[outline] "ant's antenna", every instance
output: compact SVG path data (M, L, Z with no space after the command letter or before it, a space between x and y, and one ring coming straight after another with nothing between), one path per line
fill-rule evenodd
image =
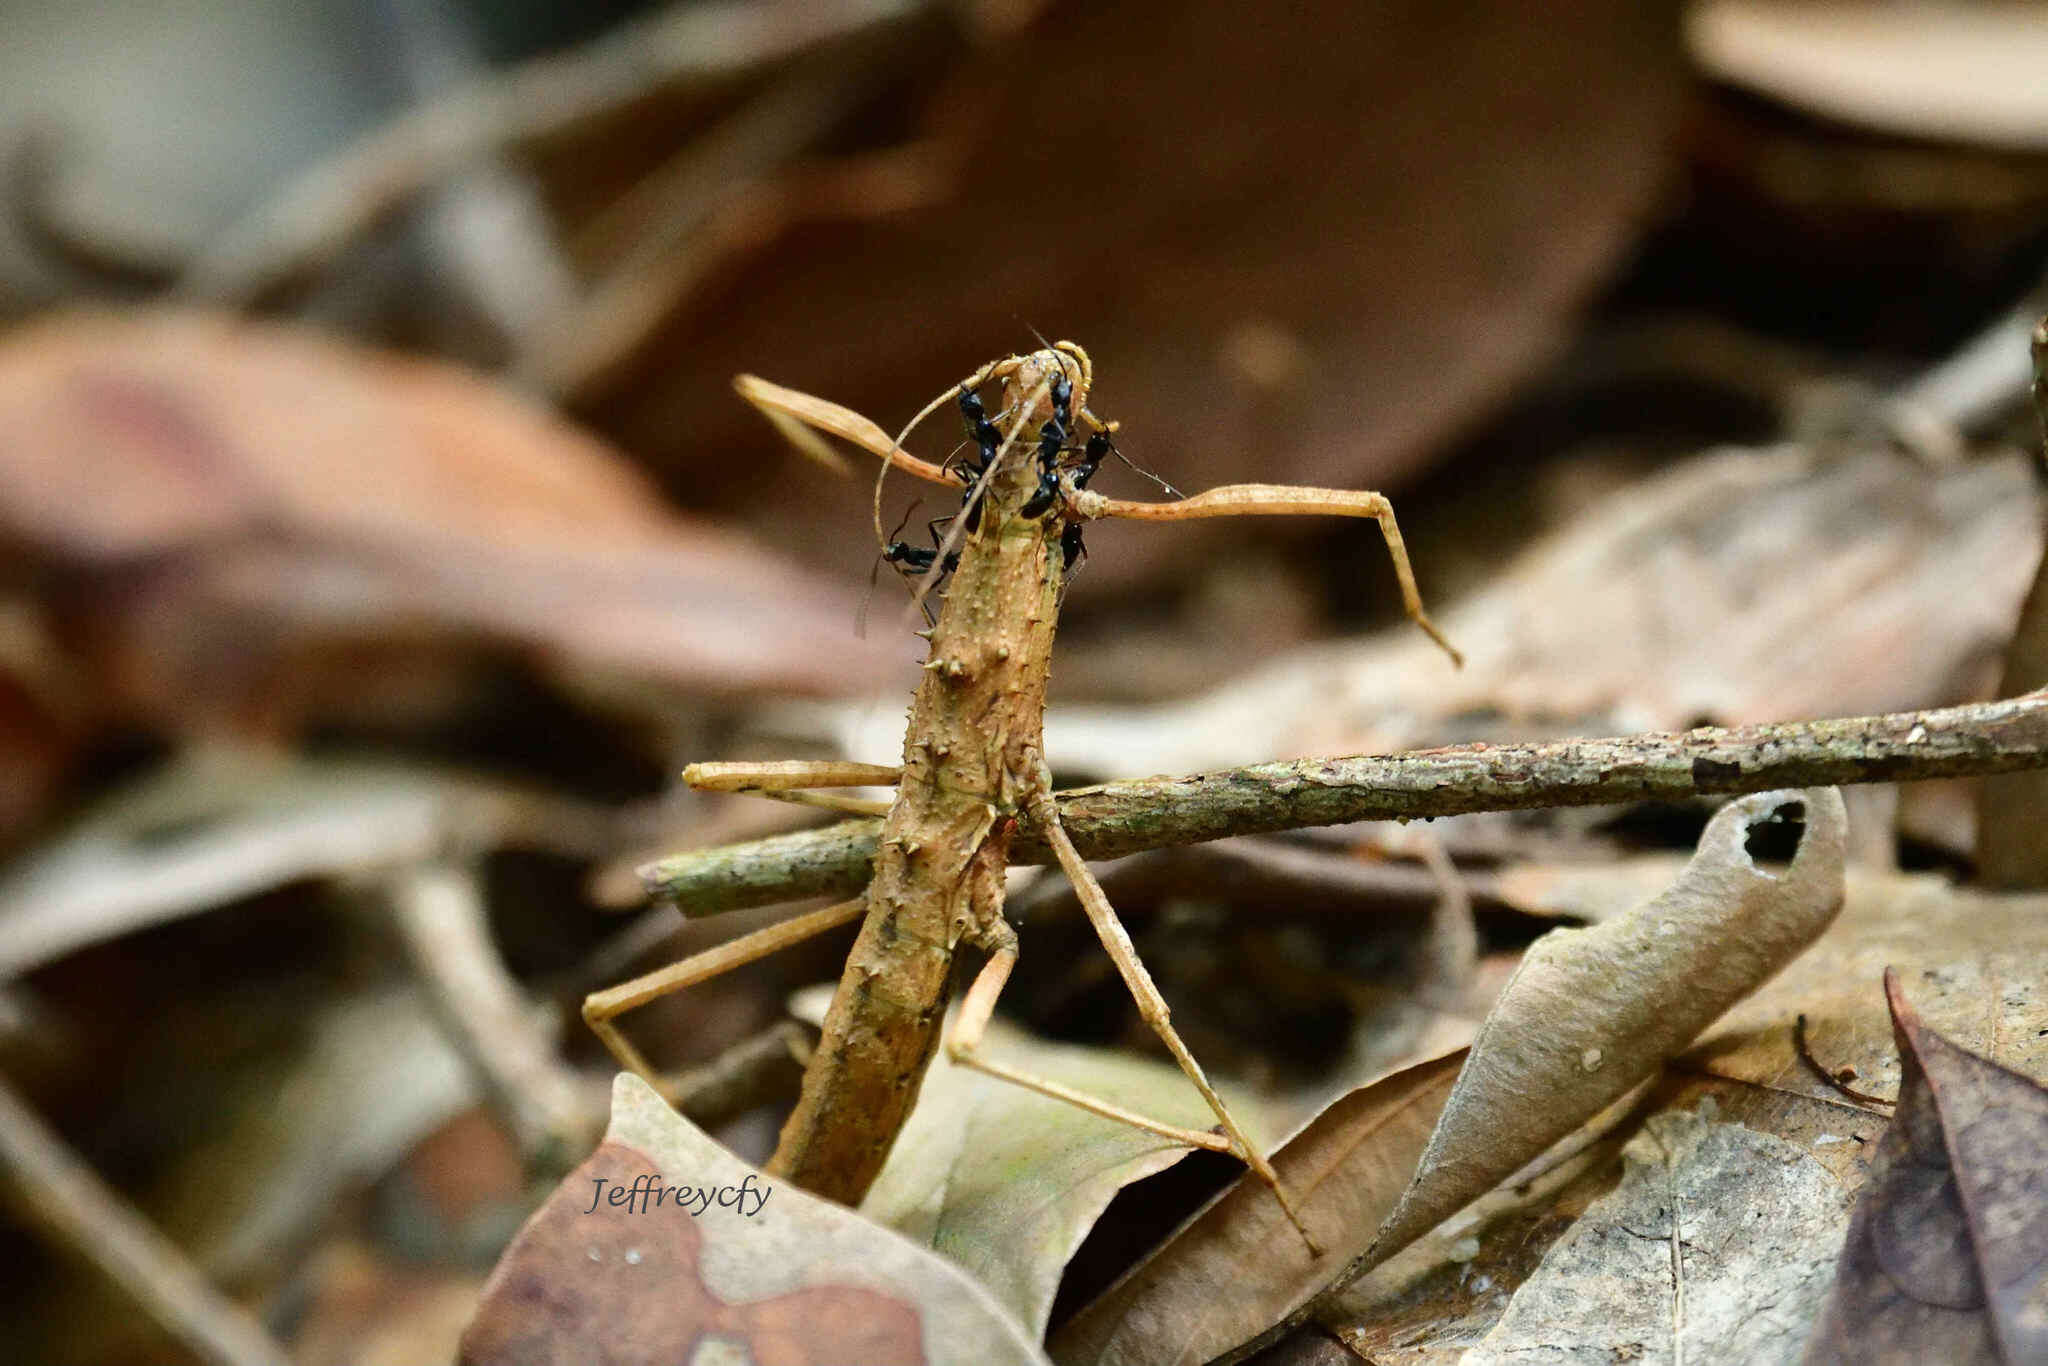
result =
M1156 485L1167 494L1177 499L1186 498L1185 494L1160 476L1138 464L1122 451L1113 438L1112 429L1104 428L1105 434L1111 434L1112 438L1109 445L1110 452L1134 472Z
M888 558L888 551L923 500L919 499L913 501L889 535L890 546L885 546L883 554L873 562L867 587L857 610L855 632L857 639L865 639L865 632L867 613L877 582L880 565Z

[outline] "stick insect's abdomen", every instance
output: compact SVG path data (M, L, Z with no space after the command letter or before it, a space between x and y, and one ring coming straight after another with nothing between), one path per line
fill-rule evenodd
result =
M957 944L990 942L989 929L1000 919L1009 841L1025 793L1037 782L1043 709L1059 591L1062 519L1019 514L1040 483L1028 446L1021 443L990 480L977 530L964 541L911 714L897 799L884 825L865 921L830 1008L799 1099L768 1169L807 1189L850 1205L865 1195L914 1103L923 1074L941 1039ZM1008 380L1004 406L1014 417L1019 398L1043 389L1044 374L1027 359Z

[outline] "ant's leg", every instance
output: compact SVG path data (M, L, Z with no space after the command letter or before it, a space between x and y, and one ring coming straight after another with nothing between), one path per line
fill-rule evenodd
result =
M1377 521L1396 571L1406 615L1462 667L1463 658L1426 615L1391 504L1378 492L1248 484L1224 486L1171 503L1147 503L1105 498L1085 492L1075 494L1074 509L1089 518L1113 517L1137 520L1170 521L1237 515L1330 515L1373 518Z
M866 906L865 896L797 916L729 941L628 982L585 997L581 1015L621 1066L660 1090L662 1083L648 1062L612 1022L616 1016L662 996L706 980L859 918Z
M858 786L895 786L901 778L901 767L838 761L800 761L716 762L688 765L682 775L686 784L697 790L754 795L787 802L810 805L862 815L886 814L890 804L810 790Z

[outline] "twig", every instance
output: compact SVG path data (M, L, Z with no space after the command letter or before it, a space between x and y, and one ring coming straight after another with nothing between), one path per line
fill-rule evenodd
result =
M576 1076L557 1059L554 1039L536 1016L536 1008L506 969L490 936L484 896L475 870L442 864L402 870L391 875L386 890L398 928L437 1018L528 1156L547 1159L582 1150L598 1129L600 1112L582 1104Z
M659 1090L700 1127L712 1127L738 1117L759 1106L792 1100L799 1091L803 1069L811 1056L813 1031L794 1021L784 1021L729 1048L711 1062L683 1073Z
M1811 1051L1807 1030L1807 1016L1802 1012L1796 1017L1794 1025L1794 1043L1797 1056L1824 1084L1844 1096L1857 1101L1886 1106L1897 1105L1895 1100L1863 1092L1851 1087L1824 1066Z
M629 237L607 274L582 301L524 336L509 368L521 381L547 394L576 394L617 364L679 307L682 298L731 245L748 245L771 234L779 216L769 182L776 168L824 133L894 68L877 49L804 62L684 149L612 212L598 234ZM708 230L721 213L729 216L724 234Z
M2043 819L2048 817L2048 785L2038 775L1982 782L1976 795L1977 822L1975 860L1980 880L1987 885L2012 889L2048 886L2048 857L2039 834ZM2002 689L2012 692L2048 686L2048 554L2036 566L2034 580L2020 611L2005 653ZM2034 407L2042 440L2048 443L2048 320L2042 320L2033 329L2031 345Z
M213 1288L189 1259L91 1171L12 1090L0 1083L0 1168L29 1212L67 1246L87 1258L136 1299L155 1320L199 1358L217 1366L289 1366L288 1356L248 1312Z
M535 60L415 108L305 175L222 237L189 268L179 287L183 296L234 304L252 303L281 282L329 259L422 191L484 155L552 136L662 88L735 74L853 33L900 21L922 8L912 0L837 0L829 4L761 6L733 3L675 6L571 52Z
M1469 745L1397 754L1271 763L1178 778L1152 778L1063 791L1056 798L1062 821L1085 858L1100 859L1230 836L1363 820L1428 818L1476 812L1688 798L1786 788L1950 778L2048 768L2048 690L2004 701L1879 716L1519 745ZM851 895L869 878L880 822L863 820L664 859L641 870L645 887L692 916L812 895ZM1053 861L1042 839L1027 827L1010 850L1012 863L1043 864Z

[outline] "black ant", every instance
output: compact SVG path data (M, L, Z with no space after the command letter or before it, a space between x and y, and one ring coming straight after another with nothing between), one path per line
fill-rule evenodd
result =
M891 539L882 550L879 562L888 563L900 576L911 578L928 573L939 558L937 546L937 529L949 519L939 519L927 524L935 543L933 548L920 547L898 539ZM867 596L872 596L878 564L870 577L867 594L863 599L856 625L856 635L864 635ZM946 554L943 574L951 574L959 565L958 551ZM892 538L898 535L918 505L914 502L890 534ZM935 620L928 604L925 609L928 626Z

